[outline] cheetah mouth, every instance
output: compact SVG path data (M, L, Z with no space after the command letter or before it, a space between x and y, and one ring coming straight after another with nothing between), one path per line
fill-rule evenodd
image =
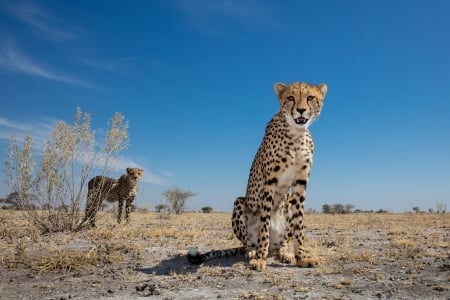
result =
M307 123L309 119L303 117L299 117L299 118L294 119L295 123L301 125L303 125Z

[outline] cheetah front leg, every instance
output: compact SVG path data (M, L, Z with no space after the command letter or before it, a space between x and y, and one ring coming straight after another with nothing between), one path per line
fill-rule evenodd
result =
M307 179L297 179L294 183L292 187L293 192L289 201L290 211L290 215L287 233L287 239L293 238L294 252L296 262L298 266L303 267L313 267L317 265L317 261L313 259L306 257L306 252L304 248L304 204L306 192Z
M126 224L129 224L130 220L130 216L129 218L132 209L132 205L134 198L134 196L130 196L126 201L125 212L125 218Z
M120 224L121 222L122 214L123 206L124 202L121 197L120 197L118 201L118 212L117 223Z
M292 235L293 237L292 231L289 231L289 223L292 218L290 201L292 198L292 194L287 194L284 196L285 206L283 213L283 217L285 218L285 223L288 224L285 232L284 237L281 243L277 258L281 263L292 264L296 262L295 256L291 249Z
M137 189L135 186L129 193L126 199L125 214L125 218L126 224L129 224L130 218L130 216L129 218L132 208L132 204L137 195Z

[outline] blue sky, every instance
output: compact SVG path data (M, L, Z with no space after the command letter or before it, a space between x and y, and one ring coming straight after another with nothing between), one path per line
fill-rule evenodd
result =
M176 185L199 194L188 200L188 210L209 206L219 211L231 211L234 198L244 195L251 163L263 136L265 126L279 106L273 90L274 83L300 81L328 84L328 93L321 116L311 127L316 146L315 159L308 189L306 207L321 211L322 204L347 203L361 209L406 211L417 205L422 209L435 208L436 203L445 203L450 210L450 83L450 1L423 1L408 0L278 1L165 0L155 1L0 1L0 148L6 149L10 135L31 133L37 142L47 139L56 120L72 121L76 106L92 114L94 130L101 133L115 112L121 112L129 121L130 147L120 155L119 166L139 166L146 170L136 205L151 208L163 201L161 192ZM1 173L0 196L9 194ZM6 151L1 151L0 160L6 160Z

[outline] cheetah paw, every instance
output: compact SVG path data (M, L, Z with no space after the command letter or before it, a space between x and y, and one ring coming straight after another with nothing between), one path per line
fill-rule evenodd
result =
M314 259L310 258L304 258L298 261L297 260L297 265L302 268L312 268L317 266L318 265L318 261Z
M248 250L246 253L246 259L249 261L255 258L256 258L256 250Z
M258 271L261 271L266 269L266 260L261 258L254 258L249 261L249 263L251 268Z
M282 263L287 264L291 264L295 263L296 260L294 254L287 251L280 251L279 256L278 254L277 259Z

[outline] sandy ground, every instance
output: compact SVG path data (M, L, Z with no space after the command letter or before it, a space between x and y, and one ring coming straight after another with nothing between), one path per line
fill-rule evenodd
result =
M159 218L154 213L149 216L143 214L131 224L123 227L101 224L99 228L67 236L61 234L50 237L29 238L25 233L16 237L2 228L0 299L135 299L139 298L162 299L450 299L450 215L442 215L431 218L432 214L415 215L391 214L361 214L350 216L307 215L307 242L312 256L316 256L320 262L317 268L302 269L295 266L281 264L269 258L267 270L262 272L250 270L241 256L209 262L199 266L190 265L185 258L187 247L196 245L200 251L225 248L240 245L232 236L228 214L189 214ZM68 254L64 250L71 249L85 253L103 248L103 258L98 254L94 263L63 262ZM48 252L60 254L51 260L44 255ZM416 218L430 218L425 221Z

